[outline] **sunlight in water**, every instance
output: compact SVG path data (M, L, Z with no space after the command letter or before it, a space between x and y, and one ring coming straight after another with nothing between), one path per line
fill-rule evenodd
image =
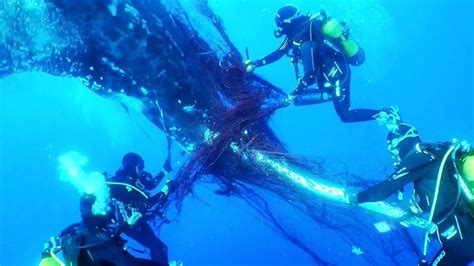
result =
M92 208L93 214L98 214L105 215L108 210L109 192L104 175L98 171L86 172L84 169L88 161L87 157L75 151L70 151L58 157L60 174L61 181L69 182L76 187L80 194L86 194L95 196L96 200Z

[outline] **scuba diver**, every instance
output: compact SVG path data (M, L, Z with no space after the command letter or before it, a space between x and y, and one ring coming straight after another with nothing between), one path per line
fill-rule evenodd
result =
M170 160L166 161L162 171L154 177L148 172L144 170L145 166L143 158L135 153L127 153L122 160L122 166L113 177L109 177L107 183L110 194L110 200L105 214L97 214L92 211L96 199L94 195L82 195L80 203L80 208L82 221L70 226L61 233L59 237L52 238L43 253L42 263L61 261L57 258L56 253L62 252L67 265L154 265L158 266L169 265L167 246L155 235L154 231L147 222L147 218L158 215L166 221L165 216L158 211L166 203L170 191L174 189L172 181L167 181L158 193L152 196L150 191L155 189L171 169ZM150 249L150 260L139 259L126 252L126 241L120 237L122 233L146 247ZM61 263L57 264L39 264L43 265L65 265Z
M429 225L426 231L423 250L423 255L420 261L420 265L428 265L426 257L429 240L438 240L442 247L434 257L429 265L466 265L474 260L474 204L474 150L465 142L423 143L414 127L408 124L400 123L397 128L388 134L388 148L391 153L396 171L388 179L365 190L351 195L348 201L354 204L384 200L397 191L403 191L404 187L410 183L414 185L410 202L410 208L414 215L421 214L429 216L428 221Z
M286 55L290 57L294 67L298 84L289 97L297 105L315 104L332 101L336 111L342 122L348 123L374 120L379 113L388 110L356 109L351 109L350 96L350 89L351 71L349 65L358 66L364 63L365 55L364 51L350 34L347 24L328 16L324 10L315 15L301 15L298 9L292 5L288 5L279 9L276 15L275 20L278 28L275 32L275 38L286 37L278 49L265 57L256 61L246 60L245 69L247 73L253 72L255 68L271 64ZM300 61L303 65L304 73L301 77L298 66ZM308 87L315 84L315 88Z
M174 188L172 181L168 181L165 185L163 190L153 196L150 196L152 190L156 188L167 174L171 171L171 165L168 157L165 163L162 170L155 176L145 170L145 163L142 157L135 153L131 152L124 155L122 162L122 166L112 177L108 178L108 182L110 189L111 197L121 204L121 212L126 213L125 216L130 215L134 212L138 212L143 215L143 219L141 219L133 226L124 231L125 234L150 249L151 260L158 262L163 265L167 265L168 261L168 257L167 246L155 235L154 231L147 222L148 218L153 218L158 215L164 218L163 214L159 212L160 208L166 203L169 190Z
M126 246L126 242L120 235L135 229L144 216L139 212L133 209L129 216L123 209L123 203L116 200L112 199L109 205L108 212L104 215L93 214L91 210L95 200L95 196L91 195L86 195L81 198L80 204L82 221L71 225L61 232L59 236L50 239L42 253L42 259L39 266L61 266L65 265L78 266L86 265L95 266L115 265L120 266L127 266L131 265L144 266L168 266L167 258L162 258L162 262L155 261L138 258L133 256L126 250L131 248ZM166 187L160 191L165 199L166 194L169 189ZM62 261L58 255L61 251L63 259Z
M59 236L50 239L42 253L42 259L39 266L61 266L65 265L78 266L86 265L95 266L116 265L124 266L128 265L147 266L160 266L169 264L162 264L144 259L136 258L126 251L126 243L120 236L123 231L134 226L142 217L141 213L135 212L125 221L118 219L114 219L113 211L109 211L106 215L97 215L93 218L82 213L83 219L80 223L76 223L71 225L61 232ZM94 196L85 196L81 203L81 208L87 205L91 206L95 200ZM111 210L115 210L117 206L111 203ZM63 261L58 256L60 252L62 252Z

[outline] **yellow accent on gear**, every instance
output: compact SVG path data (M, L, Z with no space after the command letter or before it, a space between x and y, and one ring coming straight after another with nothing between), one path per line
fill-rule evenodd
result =
M332 18L330 18L327 22L322 25L322 30L325 35L332 38L337 39L343 35L344 29L342 25L336 19Z
M359 52L360 48L356 41L351 37L342 40L341 43L344 49L345 55L349 57L355 56L358 52Z
M329 18L321 27L322 32L325 36L330 38L337 39L343 47L344 53L349 58L357 55L360 51L360 47L358 43L349 35L344 36L344 26L337 20L333 18Z
M468 181L474 181L474 154L470 154L468 155L462 159L462 164L461 169L462 167L462 172L465 177Z
M40 263L39 266L58 266L62 265L60 264L52 257L45 257L47 258L43 258Z

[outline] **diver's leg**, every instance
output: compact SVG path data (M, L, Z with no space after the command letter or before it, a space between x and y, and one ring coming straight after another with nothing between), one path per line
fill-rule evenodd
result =
M346 80L342 83L340 87L333 92L333 103L336 111L340 118L342 122L346 123L367 121L376 119L373 117L380 112L380 110L368 109L355 109L351 110L350 96L350 84L351 74L349 70Z
M316 42L308 41L301 43L300 53L301 59L303 65L304 75L303 73L303 78L309 85L313 84L316 80L315 79L315 75L317 71L318 67L317 62L318 64L318 55L317 57L318 46Z
M151 260L160 263L160 265L168 265L168 248L165 243L164 243L156 236L154 231L146 221L141 221L132 228L124 233L141 244L150 249L150 254Z
M302 90L316 82L317 62L317 44L314 42L309 41L301 43L300 54L304 72L302 77L297 86L293 91L292 94L296 96Z

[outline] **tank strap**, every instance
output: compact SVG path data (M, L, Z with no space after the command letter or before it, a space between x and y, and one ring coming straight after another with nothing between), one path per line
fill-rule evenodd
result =
M462 232L462 230L459 224L459 223L458 219L456 215L454 215L455 221L456 221L456 225L458 229L460 236L461 240L464 239Z
M142 195L145 199L147 199L149 198L146 194L145 192L134 186L130 184L122 182L117 182L107 181L106 183L107 185L118 186L123 186L127 188L128 189L133 190L137 192Z
M456 150L459 149L459 145L454 144L456 145L452 145L444 155L439 168L438 171L436 184L435 191L431 208L429 216L428 223L431 224L433 223L434 213L435 213L438 199L440 186L441 181L445 166L450 154L454 151L458 151ZM423 253L423 257L426 258L427 251L429 240L429 235L434 231L432 230L427 230L425 234L424 240Z
M311 50L311 54L312 70L315 71L316 71L316 68L314 60L314 48L312 45ZM313 24L313 20L310 20L309 32L310 34L310 41L313 42L313 37L312 30Z
M459 206L459 204L461 196L461 185L460 181L462 181L458 175L457 177L457 172L456 167L457 169L456 163L455 165L457 149L455 149L451 154L451 159L454 165L455 171L456 172L453 176L453 178L455 178L457 182L456 181L457 186L457 190L456 199L451 209L447 212L446 213L443 218L438 221L437 224L441 224L442 223L452 215Z
M459 170L459 168L456 162L457 161L456 154L457 153L453 153L452 155L452 159L454 170L455 168L455 173L454 178L456 179L458 186L458 194L459 194L463 193L467 199L466 199L462 202L465 204L459 204L460 210L462 211L470 214L473 219L474 217L474 211L470 204L469 200L472 200L473 196L470 191L467 185L464 181L462 175ZM459 196L458 200L458 204L460 199L460 195L457 196Z

